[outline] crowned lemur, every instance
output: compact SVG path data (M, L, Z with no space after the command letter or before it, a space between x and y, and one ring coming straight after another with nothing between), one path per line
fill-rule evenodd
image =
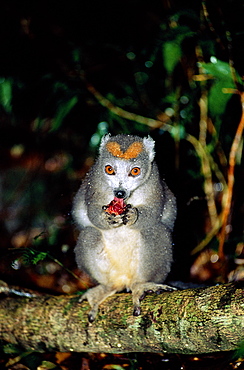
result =
M77 264L79 268L89 274L98 285L90 289L81 297L80 301L87 299L91 307L88 318L90 322L94 321L97 313L99 304L114 293L126 289L132 292L134 315L140 315L140 302L146 293L157 292L175 289L163 284L170 270L172 261L172 239L171 235L176 217L176 199L164 181L160 180L157 166L154 160L154 141L151 137L143 138L131 135L122 135L112 136L108 134L103 137L100 146L99 155L95 163L87 174L74 200L73 215L80 231L75 251Z

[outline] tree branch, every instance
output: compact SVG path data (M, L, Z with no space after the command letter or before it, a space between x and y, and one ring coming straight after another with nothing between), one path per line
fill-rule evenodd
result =
M236 350L244 339L244 291L242 287L232 284L226 284L218 286L186 290L147 296L142 303L142 315L138 317L132 316L132 300L130 294L117 294L107 299L100 307L99 313L95 322L91 324L87 322L87 313L89 308L87 302L78 303L78 296L46 296L30 298L3 298L0 302L0 340L3 344L10 343L22 346L25 350L49 351L102 352L112 353L135 352L165 352L172 353L197 354L210 352Z

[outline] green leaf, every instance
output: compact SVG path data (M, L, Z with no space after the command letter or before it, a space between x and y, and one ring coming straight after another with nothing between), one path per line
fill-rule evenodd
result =
M57 368L57 366L53 363L49 361L42 361L42 363L40 367L40 369L44 370L53 369Z
M8 113L10 113L12 109L11 103L12 99L12 85L11 81L3 78L0 81L0 103Z
M24 264L29 265L31 264L36 265L38 262L43 260L47 258L48 252L41 252L36 250L32 248L26 248L23 253L22 259Z
M162 51L164 63L164 66L168 74L171 75L173 72L176 66L179 62L182 55L183 55L182 46L182 41L186 39L187 38L191 37L196 34L195 33L190 31L188 27L179 27L176 29L172 30L169 34L169 38L172 38L171 39L165 42L162 46Z
M219 132L222 121L221 118L226 111L226 107L230 99L233 95L233 93L236 88L235 82L233 81L233 77L228 63L218 60L214 58L212 63L203 63L202 66L205 72L211 75L215 78L212 85L209 90L208 99L208 107L210 116L214 119L217 132ZM240 76L237 75L238 82L241 82Z
M62 123L64 119L72 109L77 103L78 102L78 98L77 96L73 96L71 99L64 103L60 104L55 117L53 121L53 124L50 130L50 132L52 132L58 130Z
M180 46L177 42L173 41L169 41L171 42L166 42L163 46L164 66L166 70L169 75L172 74L172 73L179 61L182 55L182 51Z
M4 353L7 354L18 354L22 353L22 350L17 346L13 344L9 343L5 345L4 344L2 348Z

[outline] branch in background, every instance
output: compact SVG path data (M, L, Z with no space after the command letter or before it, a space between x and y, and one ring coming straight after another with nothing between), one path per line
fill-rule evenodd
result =
M157 120L150 118L145 117L140 115L129 112L115 105L101 94L98 90L96 90L94 86L87 82L86 81L86 85L89 92L97 99L100 104L106 108L111 112L116 115L129 120L145 125L153 129L158 128L162 128L167 131L171 131L171 126L166 123L170 120L170 116L169 118L165 113L165 120Z
M242 104L242 116L236 132L235 137L232 144L229 156L228 183L226 204L223 211L222 220L222 227L221 231L219 235L219 256L222 260L224 257L224 244L226 236L226 228L231 208L231 204L233 193L233 188L235 179L234 174L237 153L242 139L242 135L244 128L244 94L241 94Z
M208 25L209 30L212 32L217 44L218 44L223 51L225 49L225 47L219 35L218 35L212 22L209 15L206 4L206 0L202 0L201 5L202 3L203 15Z
M209 216L212 229L218 222L218 215L216 207L214 194L212 174L208 156L211 157L209 153L206 145L207 131L208 126L207 103L208 105L207 98L207 92L204 90L200 99L199 106L200 104L200 120L199 124L200 128L199 139L195 146L196 147L199 142L199 152L203 152L201 153L202 161L201 159L202 168L202 172L204 176L204 189L206 196L207 203Z

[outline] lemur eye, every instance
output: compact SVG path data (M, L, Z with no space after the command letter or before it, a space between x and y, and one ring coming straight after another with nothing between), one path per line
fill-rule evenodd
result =
M139 167L135 167L131 169L130 174L132 176L138 176L140 174L141 170Z
M115 175L115 172L112 166L108 165L106 165L105 168L105 172L109 175Z

